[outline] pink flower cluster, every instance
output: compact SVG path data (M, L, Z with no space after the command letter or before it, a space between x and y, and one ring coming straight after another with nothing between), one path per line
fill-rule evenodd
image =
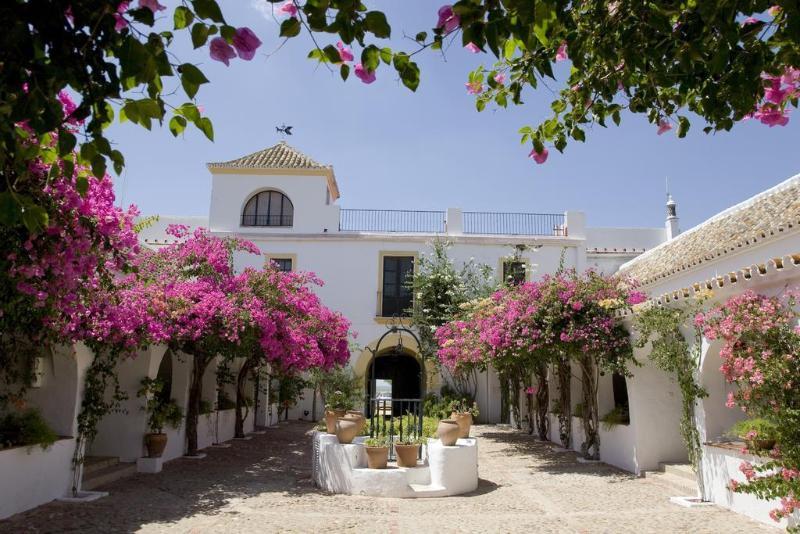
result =
M238 55L240 59L248 61L253 59L257 50L262 43L253 31L246 27L241 27L236 30L232 40L232 46L222 37L216 37L210 41L209 47L210 53L210 57L215 60L222 62L227 66L229 65L229 60L234 58Z
M800 96L800 69L788 66L783 73L779 75L763 73L762 78L765 84L764 96L762 101L748 118L756 118L762 123L770 127L779 126L785 126L789 121L789 109L787 105L792 99Z

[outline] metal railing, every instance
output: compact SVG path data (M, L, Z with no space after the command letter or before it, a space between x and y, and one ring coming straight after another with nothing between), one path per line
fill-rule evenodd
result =
M241 220L241 226L260 226L283 227L289 227L293 225L293 215L244 215L243 213Z
M391 210L355 209L341 209L340 214L339 231L384 232L415 233L445 233L445 223L446 215L444 211Z
M510 235L566 236L565 214L519 213L473 212L463 212L464 234Z
M369 419L370 437L384 435L388 437L390 443L412 437L422 436L423 422L422 399L393 399L371 398L368 402L366 414ZM389 451L390 459L396 458L393 445ZM422 449L420 446L420 458Z

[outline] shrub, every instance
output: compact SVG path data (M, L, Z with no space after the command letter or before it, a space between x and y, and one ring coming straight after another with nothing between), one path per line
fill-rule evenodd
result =
M616 407L603 416L600 420L603 425L604 430L609 431L618 425L629 425L630 423L629 409L625 406L616 406Z
M234 409L236 406L235 402L232 400L225 393L221 393L218 399L218 410L222 411L223 410L227 410Z
M728 434L730 437L739 438L745 440L774 440L777 438L778 426L773 422L764 418L753 418L739 421L729 429Z
M206 400L201 400L200 403L200 408L199 413L205 415L209 414L213 412L213 407L212 403Z
M22 412L10 412L0 419L0 446L4 447L27 446L40 445L43 450L49 448L58 438L55 432L51 429L38 410L33 408Z

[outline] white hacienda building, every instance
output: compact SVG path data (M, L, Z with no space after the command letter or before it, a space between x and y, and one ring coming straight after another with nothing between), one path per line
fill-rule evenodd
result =
M698 289L713 289L716 302L749 288L771 295L800 282L800 175L792 178L680 234L674 201L669 200L664 228L592 228L581 211L553 214L467 212L455 207L440 211L345 209L338 204L340 194L333 168L316 162L284 142L241 158L207 165L213 179L209 217L163 217L142 232L142 242L153 249L170 242L165 230L170 223L209 228L217 236L237 235L255 242L264 256L243 255L237 258L237 269L273 260L283 269L314 271L326 284L317 291L325 304L346 316L359 336L349 364L369 390L372 361L376 378L392 379L392 397L415 398L438 391L443 381L409 336L387 335L373 360L377 342L408 308L413 297L403 283L437 235L451 242L450 257L458 264L471 259L494 268L497 277L535 278L555 271L561 262L580 271L591 268L608 273L620 271L638 280L650 296L665 304L691 297ZM679 431L680 393L670 377L648 362L646 349L636 349L641 366L634 369L632 378L605 376L601 381L598 403L601 414L623 402L629 405L630 423L600 430L601 460L640 475L687 459ZM137 469L146 471L160 468L142 461L146 418L135 395L143 376L168 378L170 397L186 408L192 360L153 346L119 365L120 386L128 393L127 412L110 414L100 424L98 436L89 449L82 485L86 490ZM742 477L738 467L742 454L719 439L743 413L724 407L728 387L720 372L719 344L703 341L699 377L709 394L696 409L704 447L702 469L704 498L767 523L772 504L727 490L729 479ZM73 483L71 464L74 438L64 437L48 450L0 450L0 501L0 519L67 494ZM76 436L74 420L80 407L85 372L92 353L80 346L60 349L40 361L39 373L28 398L61 436ZM204 376L204 398L212 409L200 419L199 438L201 448L233 438L233 411L217 405L216 368L211 364ZM478 377L477 397L483 422L501 421L499 380L491 371ZM278 410L249 384L257 409L250 410L245 429L275 422ZM165 461L185 454L184 429L170 430ZM311 392L288 413L291 419L311 419ZM580 447L580 425L575 421L572 441ZM573 378L573 403L580 399L578 378Z

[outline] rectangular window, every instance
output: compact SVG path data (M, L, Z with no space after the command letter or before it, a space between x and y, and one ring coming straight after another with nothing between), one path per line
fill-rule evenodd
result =
M412 292L409 286L414 268L414 256L383 256L383 275L381 316L386 317L396 316L400 317L410 315L412 304Z
M524 283L526 280L526 264L524 261L514 260L503 261L503 283L510 285L518 285Z
M270 258L270 260L277 265L279 270L283 272L291 272L293 269L293 262L292 258Z

